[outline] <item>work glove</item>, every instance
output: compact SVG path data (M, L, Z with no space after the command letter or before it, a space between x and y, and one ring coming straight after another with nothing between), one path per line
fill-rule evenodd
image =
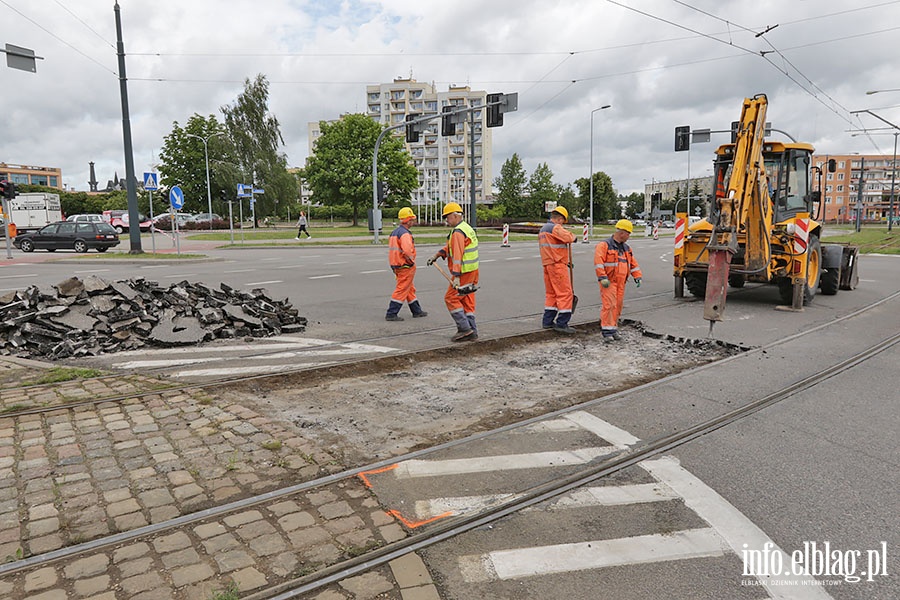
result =
M437 254L433 256L431 256L426 262L427 266L430 266L434 264L434 263L438 258Z
M637 288L640 288L641 284L641 278L637 278L634 280Z
M600 280L600 284L602 287L607 288L610 286L610 282L608 278L604 278Z

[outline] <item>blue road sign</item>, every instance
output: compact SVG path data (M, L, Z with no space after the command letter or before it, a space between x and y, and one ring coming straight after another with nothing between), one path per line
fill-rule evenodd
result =
M245 184L237 184L237 196L242 198L251 196L250 191L252 186Z
M252 190L252 192L255 194L261 194L265 193L264 190L264 189L257 188Z
M182 190L177 186L173 186L170 191L169 196L169 200L172 207L176 210L180 210L184 205L184 194Z
M143 175L143 180L144 182L143 186L145 191L158 191L158 182L157 173L149 172L145 172Z

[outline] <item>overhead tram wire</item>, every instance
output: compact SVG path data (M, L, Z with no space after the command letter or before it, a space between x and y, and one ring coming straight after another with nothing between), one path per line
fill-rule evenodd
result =
M115 50L116 48L114 43L105 39L101 34L94 29L77 15L73 11L67 7L59 0L55 0L56 4L60 6L64 10L68 13L81 24L94 34L100 39L108 45Z

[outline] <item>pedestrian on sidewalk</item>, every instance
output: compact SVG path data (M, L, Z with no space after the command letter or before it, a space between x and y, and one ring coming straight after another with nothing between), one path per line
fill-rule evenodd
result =
M304 212L301 211L296 225L298 229L296 240L301 240L300 235L304 233L306 234L307 238L311 238L311 234L307 230L307 219Z
M452 341L472 341L478 338L475 316L476 302L475 292L460 294L458 288L469 286L474 287L478 282L479 273L477 236L473 228L463 220L462 206L455 202L449 202L444 206L442 214L451 229L447 244L426 262L430 266L441 257L447 260L451 278L450 283L444 297L446 306L457 327L457 333L452 337Z
M541 228L538 239L545 289L545 303L542 322L542 329L553 329L557 332L571 334L577 330L568 325L572 315L574 295L569 267L569 263L571 255L570 246L577 238L563 226L568 220L568 210L562 206L557 206L550 214L550 220Z
M629 276L633 278L637 287L641 286L642 272L630 246L626 243L634 229L632 223L626 219L621 219L616 223L614 233L607 240L599 242L595 250L594 265L600 288L602 306L600 315L601 331L604 341L621 340L618 332L618 320L623 308L625 285Z
M396 286L390 300L385 319L389 321L404 321L398 314L404 302L407 302L414 318L424 317L428 315L421 307L417 299L414 285L416 252L414 240L410 230L417 220L414 212L408 206L400 209L398 216L401 223L391 234L389 238L389 262L396 279Z

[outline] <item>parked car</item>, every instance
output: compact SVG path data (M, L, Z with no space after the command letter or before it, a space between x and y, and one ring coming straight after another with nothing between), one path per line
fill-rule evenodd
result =
M66 218L66 221L73 222L92 222L99 223L106 222L101 214L77 214L75 215L71 215Z
M193 222L208 222L211 220L222 220L224 218L214 213L199 213L201 214L194 215L191 220Z
M72 249L82 254L92 248L102 253L120 243L118 232L108 223L62 221L47 225L36 231L22 234L15 237L12 244L24 252L31 252L36 249L44 249L50 252L60 249Z
M672 221L668 220L661 222L661 226L664 228L674 228L676 224Z
M106 221L120 234L129 230L129 215L127 210L108 210L103 212L102 217ZM139 214L139 227L141 231L149 231L152 224L148 218L144 214Z
M167 230L171 229L171 213L163 213L156 216L152 219L154 226L158 229ZM175 215L177 224L180 229L184 224L192 221L194 216L187 213L176 212Z

